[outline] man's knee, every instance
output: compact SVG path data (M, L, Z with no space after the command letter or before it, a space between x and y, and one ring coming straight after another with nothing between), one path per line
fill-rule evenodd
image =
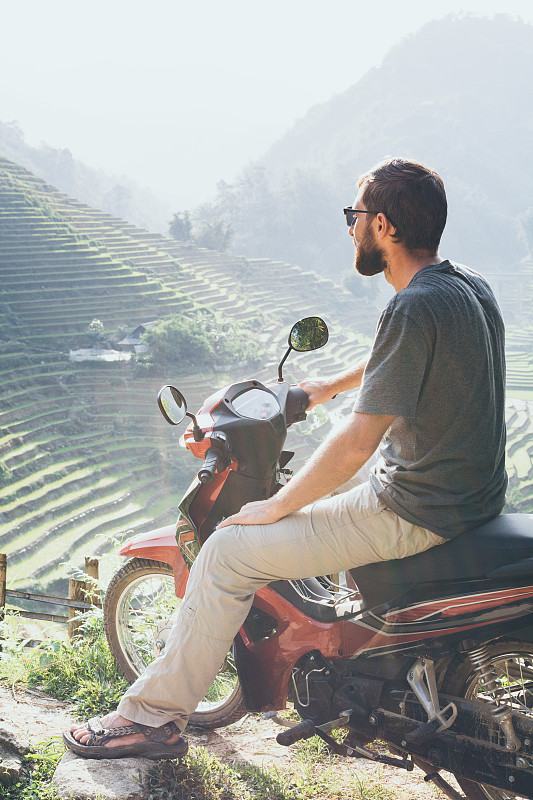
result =
M216 530L211 534L202 547L200 555L202 560L206 566L218 563L228 564L231 560L234 554L239 552L239 546L236 535L236 526L231 525Z

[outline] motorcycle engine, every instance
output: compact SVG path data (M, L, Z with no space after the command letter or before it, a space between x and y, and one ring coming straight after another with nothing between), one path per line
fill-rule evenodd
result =
M385 681L381 678L352 673L354 663L349 661L337 662L328 662L317 650L307 654L299 661L292 674L292 699L296 709L302 718L311 720L317 726L338 718L345 710L351 710L350 722L357 724L358 728L366 727L371 710L378 705Z

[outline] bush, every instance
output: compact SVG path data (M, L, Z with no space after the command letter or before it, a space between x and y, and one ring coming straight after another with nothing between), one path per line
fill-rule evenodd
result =
M257 336L253 331L234 323L219 323L210 313L198 312L195 316L174 315L160 321L156 326L145 333L143 339L149 349L149 354L137 357L137 361L165 366L172 365L185 372L206 368L214 368L244 362L254 365L261 362L263 351L258 345Z

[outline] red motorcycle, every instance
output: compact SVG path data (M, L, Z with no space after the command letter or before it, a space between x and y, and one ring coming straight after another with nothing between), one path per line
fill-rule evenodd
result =
M210 728L230 724L248 711L265 713L285 727L276 738L284 746L318 734L336 754L366 758L410 771L416 764L450 799L462 798L440 772L453 773L468 799L477 800L533 799L533 518L529 515L502 515L449 542L412 557L360 567L335 580L328 576L272 583L256 593L254 603L217 678L190 721ZM267 386L254 379L235 383L208 397L196 417L187 411L186 401L177 389L168 385L160 391L159 406L168 423L179 424L187 415L191 420L182 442L203 464L181 502L179 523L134 537L119 551L130 558L111 580L103 607L109 645L126 679L134 680L163 649L177 604L183 596L191 563L217 524L248 502L270 497L291 474L286 466L293 454L282 449L289 426L304 419L308 398L301 388L283 382L282 367L291 350L309 351L327 343L327 327L319 317L310 317L295 324L289 337L289 347L278 369L278 383ZM275 714L291 700L303 721L289 724ZM372 741L386 741L391 756L372 748ZM346 732L342 741L330 734L340 727Z

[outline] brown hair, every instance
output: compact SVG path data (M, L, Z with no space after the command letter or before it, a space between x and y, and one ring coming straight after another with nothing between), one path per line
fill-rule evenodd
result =
M410 250L426 250L433 253L437 251L447 216L447 203L443 181L437 173L417 162L393 158L381 162L360 178L358 182L359 187L363 187L363 197L367 209L377 213L382 212L396 229L394 238Z

